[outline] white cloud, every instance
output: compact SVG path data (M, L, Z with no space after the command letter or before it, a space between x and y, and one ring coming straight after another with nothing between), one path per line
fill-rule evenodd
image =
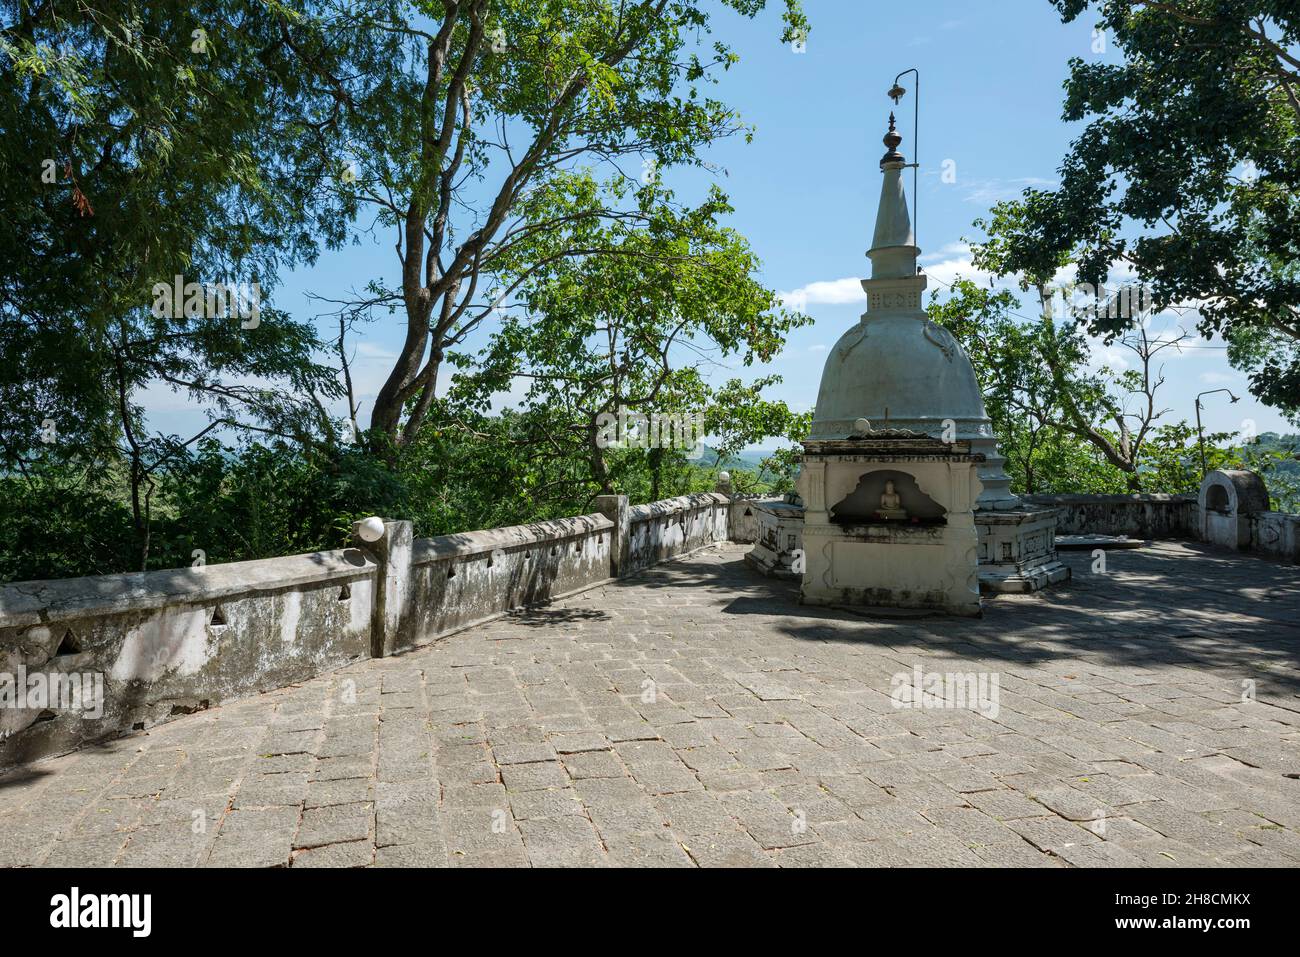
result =
M808 351L813 352L823 352L827 351L829 347L824 344L815 344L810 346Z
M1018 275L998 277L974 266L970 244L958 241L945 244L935 251L921 255L918 260L930 281L927 294L936 292L942 297L958 279L970 280L980 287L1010 290L1022 303L1017 315L1028 319L1037 313L1039 306L1036 293L1020 289ZM846 278L812 282L793 290L777 293L788 308L804 311L811 305L864 304L866 297L857 278ZM1184 332L1189 336L1179 347L1164 350L1159 354L1162 361L1175 360L1194 353L1188 350L1207 345L1207 341L1195 332L1197 314L1185 305L1147 317L1144 325L1152 339L1170 339ZM1068 266L1057 270L1051 285L1057 289L1054 303L1058 317L1064 317L1067 301L1082 306L1087 300L1085 289L1074 291L1072 300L1062 300L1060 289L1072 290L1075 279L1074 267ZM1116 351L1103 345L1100 339L1093 339L1095 365L1108 364L1114 369L1129 368L1131 363L1124 357L1127 350ZM1111 266L1105 287L1107 291L1136 282L1137 278L1130 264L1117 259ZM826 347L814 347L809 351L820 351Z
M1211 385L1221 385L1231 383L1235 383L1240 380L1240 376L1226 373L1211 371L1201 373L1200 378L1201 382Z
M1134 354L1128 350L1115 344L1105 345L1100 339L1089 337L1090 343L1090 352L1087 365L1092 369L1099 370L1104 367L1108 368L1114 372L1123 372L1130 367L1130 359Z
M1026 188L1050 189L1057 185L1055 181L1038 177L1000 178L979 178L963 179L959 177L956 184L962 191L962 201L987 206L991 206L997 202L1019 198Z
M949 243L936 252L921 256L919 260L924 266L924 273L933 280L929 288L941 293L958 278L969 279L983 285L988 285L990 274L973 266L968 245L963 243ZM848 277L839 279L812 282L793 290L778 293L785 307L805 312L810 305L837 305L866 303L866 296L858 278ZM1013 285L1009 280L1001 280L998 285Z
M919 261L924 264L928 262L963 256L970 257L970 247L968 243L957 241L959 242L949 242L933 253L925 253L919 257Z
M959 278L972 281L982 286L988 286L991 278L991 274L974 266L969 245L961 242L953 242L945 245L934 253L922 255L920 258L925 274L935 281L930 286L930 291L939 291L941 294ZM1012 286L1009 280L993 280L996 286Z
M959 279L969 280L981 286L989 286L991 275L987 272L976 268L968 257L949 259L926 265L923 271L936 282L929 287L942 293Z
M386 348L364 340L360 340L355 345L357 355L362 358L389 359L393 359L397 358L397 354Z
M866 296L862 289L858 278L848 277L834 280L813 282L791 291L779 292L778 296L786 307L803 312L810 305L824 304L835 305L866 302Z
M1107 345L1102 337L1084 334L1090 353L1087 367L1097 370L1105 366L1118 373L1129 369L1141 369L1141 359L1135 350L1118 339ZM1192 339L1161 347L1163 343L1172 343L1179 334L1176 328L1163 333L1149 332L1149 347L1156 350L1152 355L1151 366L1153 373L1170 362L1182 359L1192 354L1186 347L1194 341ZM1137 341L1134 337L1128 341Z

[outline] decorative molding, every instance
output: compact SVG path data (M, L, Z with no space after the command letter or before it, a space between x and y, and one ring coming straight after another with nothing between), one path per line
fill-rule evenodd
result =
M936 417L920 419L889 418L889 425L892 430L918 432L935 435L943 432L945 420L950 419L957 425L957 439L962 440L982 440L997 441L992 432L991 423L963 416ZM828 431L843 432L845 437L855 434L856 428L854 419L825 419L814 422L814 429L823 434ZM876 424L884 425L884 416L882 411L874 417L867 411L862 414Z
M929 342L939 348L949 362L953 362L956 352L956 344L952 337L946 330L927 320L923 325L923 336Z
M844 340L836 349L836 353L842 362L846 359L851 351L855 348L867 337L868 333L867 327L865 322L860 322L857 328L853 331L851 340Z
M870 291L868 297L868 312L895 310L916 310L921 308L922 302L922 293L919 289L914 291Z

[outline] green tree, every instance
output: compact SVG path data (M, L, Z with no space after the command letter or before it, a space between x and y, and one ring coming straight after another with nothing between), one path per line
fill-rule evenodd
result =
M187 564L196 547L222 561L339 544L351 517L374 511L415 520L422 535L570 514L591 499L589 457L534 453L556 428L555 409L540 402L520 415L434 398L438 369L447 361L471 375L463 340L499 306L509 310L558 274L553 264L620 255L600 244L618 239L623 259L648 256L644 273L658 283L677 278L653 259L712 230L733 290L711 289L703 266L675 294L751 296L756 288L733 269L754 265L742 241L713 222L726 204L712 196L694 211L681 209L657 187L661 169L703 163L702 146L745 129L707 87L737 57L707 37L715 11L757 16L764 0L460 0L307 0L292 6L219 0L0 0L0 167L12 185L0 200L0 440L0 549L5 576L34 577ZM256 324L211 311L202 301L216 283L257 281L268 298L280 273L344 242L359 210L377 211L361 229L394 228L399 238L400 282L374 281L339 313L340 386L311 327L262 302ZM359 450L336 443L328 403L345 396L356 418L344 336L357 319L389 306L414 330L384 390L368 442ZM610 469L638 496L705 480L690 462L628 450L611 456ZM186 436L160 432L145 413L145 395L171 389L208 412L208 425ZM713 408L698 376L684 370L659 391L665 408ZM178 275L197 284L195 310L157 311L154 287ZM779 340L759 319L752 330L713 329L769 355ZM794 1L783 0L788 37L808 29ZM623 241L608 226L638 227L655 241ZM601 164L620 187L603 190L587 170ZM718 412L730 436L756 426ZM642 204L638 180L657 198Z
M993 291L959 279L946 299L936 297L927 308L931 319L951 331L971 358L984 393L985 404L1017 492L1183 491L1199 482L1199 469L1193 463L1194 428L1161 421L1170 411L1159 404L1159 394L1165 380L1160 353L1177 347L1182 337L1152 339L1143 323L1118 341L1132 357L1134 366L1115 370L1108 367L1092 368L1089 345L1074 322L1057 323L1050 303L1038 318L1017 320L1013 311L1021 304L1009 290ZM1227 435L1215 435L1210 442L1225 440Z
M642 207L610 207L607 194L585 188L573 171L595 164L633 179L653 180L672 166L703 165L702 146L743 129L733 111L707 93L708 85L738 58L721 40L707 45L713 13L728 10L753 18L766 0L468 0L401 5L375 0L321 25L327 50L351 45L356 31L398 38L401 55L346 76L317 71L332 80L356 165L355 199L375 211L374 228L392 231L397 252L395 278L377 277L342 307L357 313L401 314L406 333L391 371L377 396L370 423L377 440L398 446L416 437L434 401L439 373L448 354L551 261L591 252L581 227L649 215ZM808 29L797 0L783 0L786 38Z
M1007 271L1049 278L1062 259L1076 261L1079 281L1101 288L1115 263L1123 263L1150 285L1156 310L1179 304L1197 304L1202 334L1222 333L1249 372L1254 395L1293 414L1300 398L1300 281L1293 267L1300 257L1300 55L1300 7L1270 0L1100 0L1052 0L1067 23L1093 12L1099 28L1124 59L1120 64L1071 60L1062 118L1087 123L1062 162L1058 189L1026 191L1022 199L1003 208L1002 259ZM1132 314L1089 316L1091 330L1114 336L1133 323Z
M590 255L558 257L532 272L521 292L521 311L505 318L475 370L456 379L455 395L485 408L490 395L507 392L516 379L527 384L524 420L531 429L534 456L583 463L583 472L555 477L553 483L579 482L591 492L627 491L627 481L644 460L650 478L649 497L660 496L667 462L682 459L708 429L716 429L727 445L750 442L765 428L790 429L782 407L762 402L744 413L732 404L756 401L758 392L731 381L716 395L702 376L701 365L713 353L722 358L736 355L747 365L770 360L781 348L786 332L811 320L781 307L775 294L752 278L760 265L744 239L720 222L732 210L716 187L699 207L677 210L670 193L653 183L637 190L638 216L594 224L588 220L575 224Z
M1229 450L1223 464L1215 467L1232 467L1249 469L1260 474L1270 494L1272 508L1277 511L1300 513L1300 435L1283 436L1266 432Z
M738 492L783 492L794 490L794 479L800 466L803 450L799 443L806 439L811 429L812 412L794 413L783 401L764 399L763 391L781 382L780 376L762 376L748 383L738 379L729 380L711 393L704 414L705 432L713 438L716 457L710 478L715 478L725 464L747 447L776 437L790 443L761 459L757 473L730 469L733 483Z
M334 100L301 67L294 48L315 47L311 18L280 6L218 0L127 2L0 0L0 172L9 187L0 196L0 383L0 466L24 476L44 462L46 477L61 484L82 467L81 484L109 471L126 485L139 568L148 566L153 495L168 469L215 428L255 428L300 440L326 425L323 399L337 392L333 371L311 360L318 343L313 329L262 301L254 317L249 300L269 296L283 267L313 259L321 245L341 243L355 200L338 189L320 146L338 135L338 124L329 117ZM158 433L145 420L140 395L149 388L176 391L210 412L210 425L189 438ZM216 284L243 286L244 314L217 307ZM351 47L320 51L318 65L334 70L368 52ZM154 288L179 276L191 292L167 310Z

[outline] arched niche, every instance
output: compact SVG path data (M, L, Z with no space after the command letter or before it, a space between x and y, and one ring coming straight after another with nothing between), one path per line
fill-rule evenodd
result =
M875 514L881 507L881 497L888 481L892 481L901 500L901 506L908 514L907 522L931 525L946 524L946 510L920 488L914 475L895 469L878 469L863 474L852 491L830 509L830 522L842 525L858 525L880 521Z
M1269 510L1270 501L1268 492L1260 476L1252 471L1223 469L1210 471L1202 481L1199 497L1201 510L1231 515L1250 515Z

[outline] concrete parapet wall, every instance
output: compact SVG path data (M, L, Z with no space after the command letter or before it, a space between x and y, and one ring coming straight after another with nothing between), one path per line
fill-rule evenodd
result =
M1276 512L1261 512L1251 516L1250 528L1251 540L1251 550L1300 562L1300 515Z
M709 492L629 508L625 496L602 496L602 513L518 526L414 540L409 522L386 522L381 537L353 548L255 561L139 573L0 585L0 769L55 754L241 696L287 686L360 657L392 654L520 607L546 602L728 538L729 497Z
M1110 535L1153 540L1172 539L1203 541L1300 562L1300 515L1267 511L1241 511L1203 507L1196 497L1153 494L1130 495L1085 495L1025 496L1026 504L1057 509L1057 533L1068 535ZM1225 538L1220 527L1228 523L1240 528L1237 533Z
M1022 497L1026 504L1057 509L1057 533L1068 535L1090 534L1120 536L1145 539L1198 539L1199 518L1196 497L1158 494L1137 494L1133 495L1039 495Z
M758 539L759 522L755 505L765 502L782 502L783 496L761 495L733 495L730 499L728 523L730 541L741 543L755 543Z
M522 526L441 536L414 541L410 573L410 615L403 632L389 650L404 648L512 609L543 602L611 578L612 521L602 515L594 514Z
M629 571L638 570L710 544L728 539L729 516L731 505L728 496L718 493L701 493L629 508Z
M69 750L82 744L214 705L229 698L284 687L368 653L377 563L357 548L272 559L151 572L11 584L0 587L0 767Z

